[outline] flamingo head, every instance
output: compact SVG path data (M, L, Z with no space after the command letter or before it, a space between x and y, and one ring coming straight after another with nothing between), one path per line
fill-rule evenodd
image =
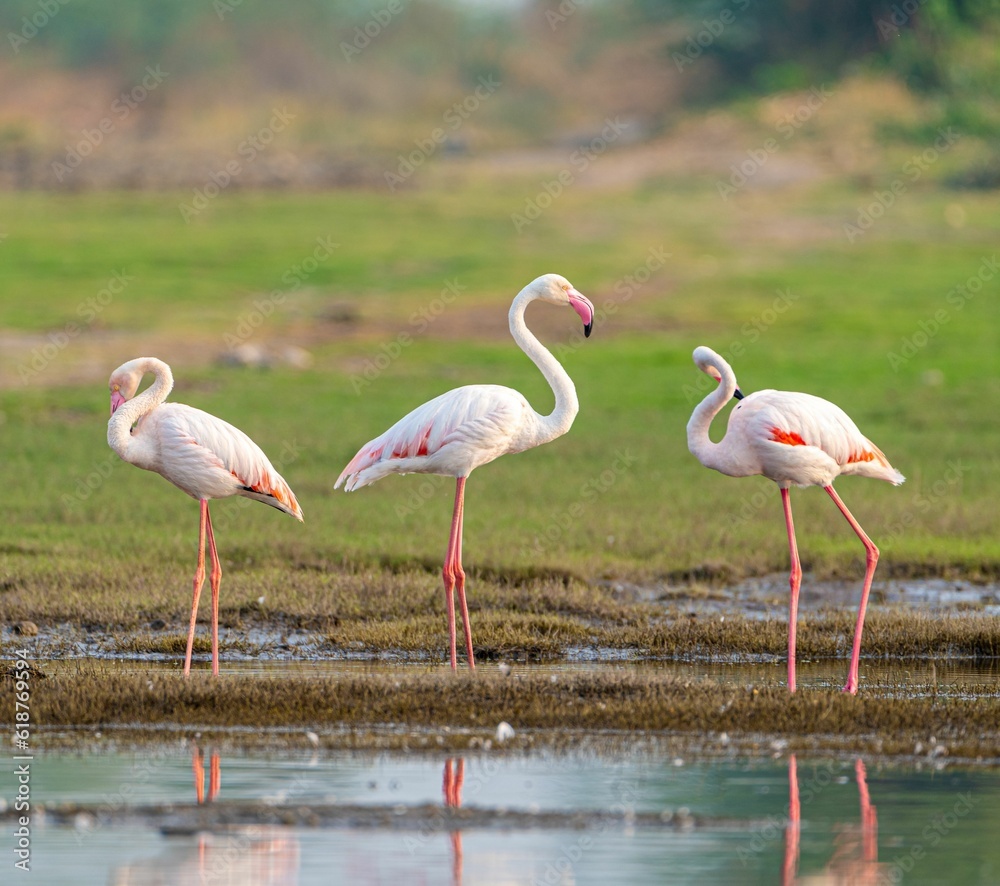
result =
M595 310L591 301L577 290L566 278L556 274L546 274L536 279L529 287L536 297L554 304L569 304L580 317L584 325L584 333L587 338L591 335L595 314Z
M114 371L109 380L110 402L110 411L113 416L117 409L134 396L141 382L145 370L139 366L139 360L133 360L124 364Z
M693 353L693 360L698 367L717 382L721 384L723 380L722 370L725 369L729 375L734 375L733 371L724 358L711 349L705 346L699 346ZM733 396L737 400L742 400L744 395L737 383Z

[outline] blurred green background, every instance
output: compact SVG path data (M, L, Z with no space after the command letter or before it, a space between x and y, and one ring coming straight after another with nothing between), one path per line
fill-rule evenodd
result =
M527 318L576 380L582 411L565 439L483 468L469 480L465 556L470 570L561 570L583 577L659 581L725 580L787 568L777 489L761 477L737 481L703 469L686 450L684 423L709 384L689 359L699 343L728 354L746 392L770 387L809 391L839 403L909 479L901 488L849 478L837 487L884 553L879 574L995 578L1000 568L1000 383L997 243L1000 230L1000 14L993 2L589 2L469 3L207 0L167 2L7 0L0 20L0 418L8 518L0 530L1 603L42 583L94 594L148 577L177 584L193 561L196 507L162 480L119 463L106 444L107 375L126 359L151 353L174 366L175 399L214 412L253 435L295 489L307 517L304 526L242 501L214 507L229 594L249 596L262 569L313 569L318 577L363 566L438 568L450 521L452 486L445 478L391 478L348 498L331 485L357 448L422 401L465 382L515 386L544 413L553 402L544 380L510 340L505 317L512 296L539 273L562 272L600 308L594 335L582 344L575 316L539 304ZM803 565L819 574L861 576L862 547L823 494L794 494Z

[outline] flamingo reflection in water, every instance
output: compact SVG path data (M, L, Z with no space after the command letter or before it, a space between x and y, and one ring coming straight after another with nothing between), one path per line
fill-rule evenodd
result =
M202 886L207 883L239 883L245 886L295 886L299 883L300 855L299 841L291 830L270 826L253 826L216 832L198 830L195 843L187 843L181 847L170 847L159 855L120 866L114 870L109 881L114 886L135 886L153 884L160 886ZM219 753L213 750L209 754L208 790L206 794L205 751L195 745L192 758L196 804L201 807L212 803L218 798L221 788L221 761Z
M448 808L461 808L461 793L464 781L464 773L465 763L464 759L455 760L448 758L444 765L443 785L444 805ZM461 886L462 881L463 865L462 834L460 830L454 829L449 833L452 850L452 880L453 886Z
M876 807L871 804L864 763L860 758L854 763L860 801L860 825L843 825L836 839L836 851L822 872L798 877L801 822L801 815L796 757L792 755L789 760L789 818L785 833L785 849L781 881L782 886L810 884L836 886L852 884L876 884L880 882L880 871L885 867L878 862L878 824Z
M204 751L196 745L193 750L192 768L194 775L197 805L203 805L206 801L205 786ZM210 770L207 802L213 802L217 797L221 788L221 765L220 756L217 751L211 751L210 756Z

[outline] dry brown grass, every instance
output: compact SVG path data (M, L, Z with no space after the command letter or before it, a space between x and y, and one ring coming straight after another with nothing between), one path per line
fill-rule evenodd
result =
M791 696L781 684L731 687L707 680L691 681L657 674L603 673L507 676L483 673L368 674L364 676L271 678L158 675L123 675L97 665L85 665L33 682L31 705L35 729L45 730L128 728L151 734L167 726L216 733L309 728L336 744L345 729L354 734L391 727L401 745L421 745L432 733L438 746L469 747L470 734L490 735L503 720L538 744L561 744L584 732L609 731L634 737L638 734L685 734L701 743L722 732L734 737L772 736L809 748L832 746L888 754L908 754L931 736L952 756L994 758L1000 737L996 697L973 697L984 688L976 687L944 697L867 692L858 697L823 691L803 691ZM2 716L10 714L12 694L4 693Z

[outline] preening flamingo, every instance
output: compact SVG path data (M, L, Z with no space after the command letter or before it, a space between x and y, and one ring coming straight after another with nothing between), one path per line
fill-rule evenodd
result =
M108 424L108 443L124 461L157 473L200 502L198 561L193 584L193 599L183 674L189 675L199 599L205 576L205 542L207 537L211 563L210 581L212 598L212 674L219 675L218 634L218 600L222 573L208 507L209 499L239 495L260 501L302 520L302 512L291 489L255 443L246 434L217 417L187 405L164 402L174 384L170 367L158 358L146 357L128 361L113 372L109 381L111 417ZM134 396L145 373L153 373L155 382L140 395Z
M538 299L557 305L570 305L582 319L586 337L591 333L595 307L563 277L549 273L532 281L514 299L509 312L509 327L514 340L542 372L555 394L555 410L546 417L535 412L522 394L509 388L495 385L472 385L454 389L415 409L382 434L363 446L341 473L334 488L345 482L345 491L353 491L393 473L429 473L456 477L456 489L453 516L443 574L450 642L451 669L457 669L457 645L454 592L457 588L469 666L474 669L474 657L461 559L465 482L472 470L505 454L520 452L555 439L569 430L580 407L574 384L559 362L528 329L523 318L527 305Z
M850 668L844 692L857 693L861 639L867 601L880 552L831 486L838 475L858 475L900 484L906 479L891 465L879 448L861 434L854 422L839 407L826 400L808 394L771 390L758 391L744 397L738 388L733 370L720 355L703 345L692 353L697 367L720 383L695 409L687 426L688 448L703 465L734 477L762 475L776 482L780 487L791 557L788 659L788 687L795 692L795 646L797 607L802 575L795 537L789 494L789 486L823 486L866 548L866 572L853 642ZM708 431L712 420L734 395L741 402L731 411L726 435L718 444L711 441Z

